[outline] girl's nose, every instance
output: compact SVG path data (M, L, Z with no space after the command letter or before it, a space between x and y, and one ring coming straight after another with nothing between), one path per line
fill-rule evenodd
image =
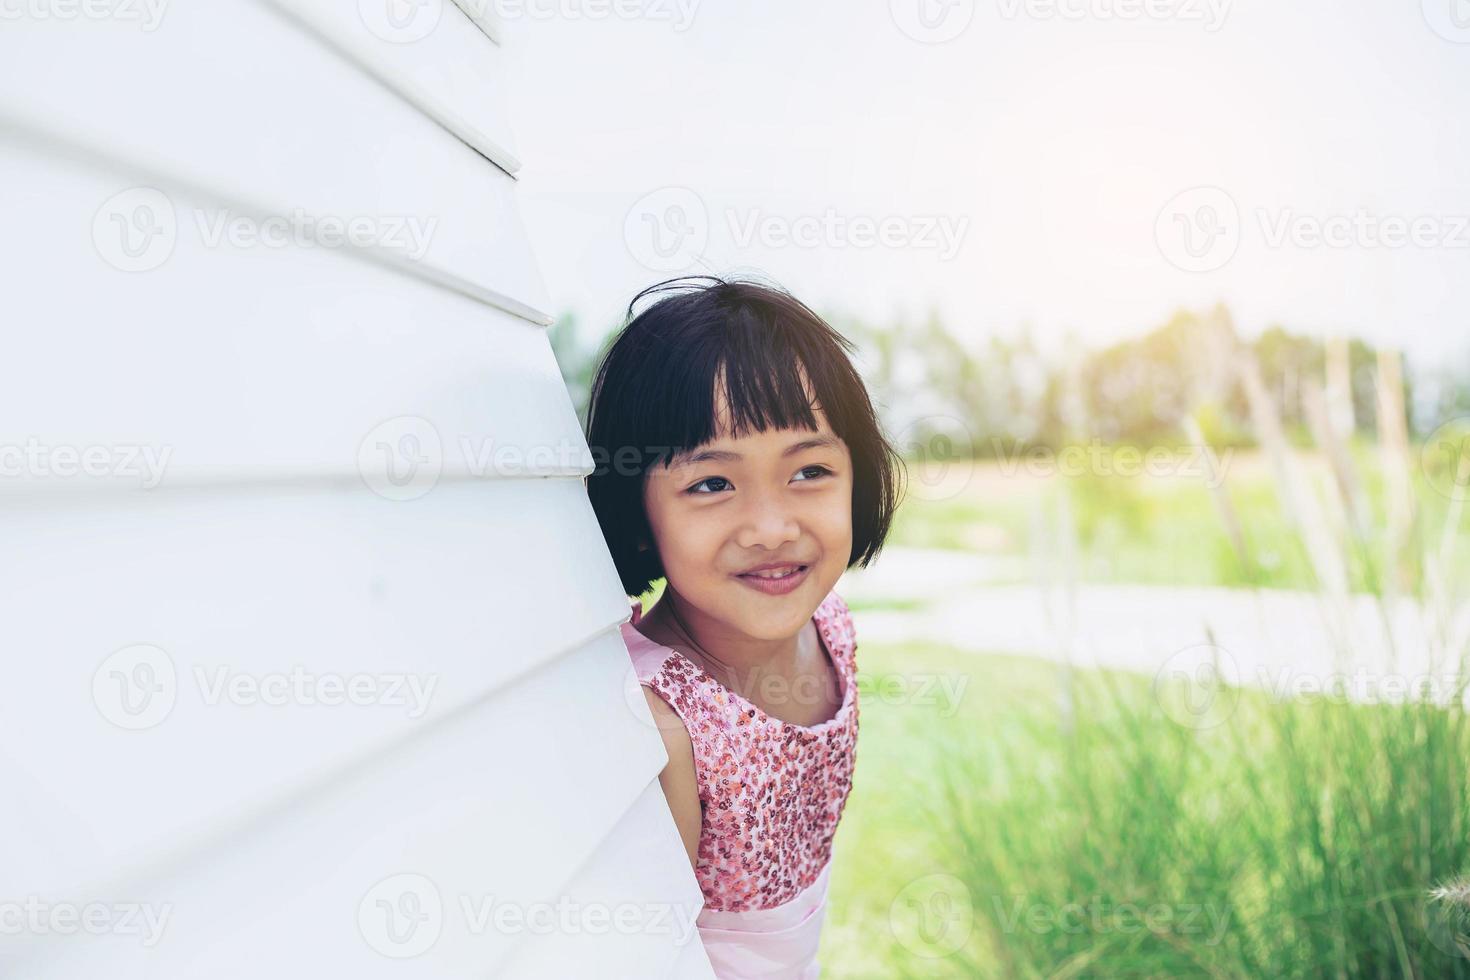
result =
M779 548L785 543L797 540L800 534L799 525L790 506L780 499L779 495L767 494L752 499L737 537L737 544L744 549L762 548L772 550Z

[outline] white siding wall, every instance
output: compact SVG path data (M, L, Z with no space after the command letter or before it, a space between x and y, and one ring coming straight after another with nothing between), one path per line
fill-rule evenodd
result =
M691 924L700 898L655 778L664 758L616 629L629 613L581 484L592 465L544 333L548 305L515 206L516 151L505 126L500 31L482 4L435 4L437 27L413 43L390 43L368 30L373 4L331 0L177 0L152 32L130 22L20 18L0 30L0 446L168 454L159 484L145 490L136 469L77 477L41 465L0 473L0 657L0 926L7 908L41 920L0 939L0 975L35 977L710 976ZM309 238L277 247L209 239L220 218L294 214L414 218L433 231L415 255L393 246L332 247ZM211 698L221 678L366 682L361 704L263 703L248 693ZM166 249L128 257L115 221L162 231ZM146 944L133 909L167 916L159 942ZM104 915L92 936L65 915ZM538 916L520 927L500 906Z

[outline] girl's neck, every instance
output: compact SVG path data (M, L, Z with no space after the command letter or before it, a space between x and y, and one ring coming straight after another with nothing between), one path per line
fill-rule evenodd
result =
M651 639L679 650L727 687L745 696L758 689L763 679L772 676L788 679L794 674L802 660L805 629L790 637L771 639L752 638L706 616L681 598L669 587L640 622L644 634L657 633Z

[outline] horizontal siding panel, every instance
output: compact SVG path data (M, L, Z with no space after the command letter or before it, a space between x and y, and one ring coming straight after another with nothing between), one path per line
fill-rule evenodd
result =
M687 861L669 860L685 851L660 786L655 779L613 829L593 858L560 893L576 913L554 923L548 931L529 937L506 966L504 976L521 980L574 977L658 978L662 977L711 978L713 974L694 925L704 899ZM618 925L602 927L586 913L604 911Z
M166 976L228 978L335 976L413 978L492 976L529 934L509 919L482 916L488 901L522 910L566 894L575 901L649 903L689 900L693 874L671 877L633 862L658 863L672 824L652 779L664 758L641 699L625 700L626 650L615 628L491 697L468 705L424 731L372 753L361 765L318 781L314 788L148 877L126 877L81 894L109 902L121 897L173 911L161 941L147 949L133 936L67 937L12 948L6 973L34 979L97 976L128 980ZM634 934L602 945L611 963L632 964L635 952L667 957L660 944ZM422 896L423 932L386 930L387 914L412 912L404 893ZM604 841L616 842L570 892L561 887ZM598 971L565 975L646 977L647 973ZM170 818L165 797L150 800L160 818ZM99 791L98 804L127 803ZM5 847L18 848L20 840L7 832ZM192 780L196 794L211 789Z
M395 7L386 0L371 4L344 3L339 0L266 0L301 20L334 46L512 175L519 169L505 107L504 57L492 40L489 2L485 5L481 26L467 11L446 0L398 6L409 16L391 17Z
M12 803L0 809L0 860L8 887L20 893L52 893L161 860L281 795L427 729L469 704L495 703L497 716L522 718L529 694L494 700L494 691L626 619L629 613L579 479L502 481L445 485L411 504L388 501L361 487L107 495L59 502L27 498L0 510L0 548L27 560L0 563L0 610L14 656L0 690L0 782ZM518 776L498 784L499 798L517 810L489 829L541 820L559 828L577 817L550 814L562 798L561 774L610 807L622 785L630 803L648 776L627 784L595 754L545 756L546 731L533 727L499 741L459 743L455 753L481 753L487 780L511 764ZM576 686L565 673L556 676L563 704L546 692L547 728L569 721L589 747L604 748L600 718L629 715L609 684ZM646 729L616 751L647 760L663 748ZM598 656L629 666L605 641ZM358 685L357 703L343 703L348 685Z
M494 0L454 0L455 4L477 25L488 38L498 44L504 44L506 40L504 26L495 10Z
M105 450L118 464L94 476L48 465L14 467L0 478L0 493L102 486L128 489L144 485L145 450L162 462L163 487L203 482L382 476L420 459L445 475L584 474L593 463L543 329L465 297L326 248L211 248L182 230L168 260L148 271L124 272L105 262L91 235L97 205L126 183L117 174L0 143L0 212L27 234L0 236L0 261L7 270L6 320L16 326L0 342L0 359L31 368L11 373L0 387L0 444ZM131 467L122 463L129 446L138 454ZM180 211L194 202L178 194Z
M94 213L108 197L138 182L170 182L193 188L214 214L223 206L269 215L391 220L411 218L432 231L425 244L383 231L384 257L428 278L449 277L546 323L549 303L515 199L515 180L410 99L266 0L213 0L168 6L158 29L148 32L129 22L9 20L0 36L0 120L14 130L48 134L125 167L129 178L92 203ZM488 76L470 87L464 76L498 72L504 54L448 3L445 23L461 27L434 33L438 44L459 36L453 64L424 63L415 70L444 76L439 86L456 85L472 103L496 101L502 82ZM357 3L332 4L356 18ZM499 144L509 140L504 132L489 134ZM401 50L399 60L424 57ZM327 5L298 0L315 11Z

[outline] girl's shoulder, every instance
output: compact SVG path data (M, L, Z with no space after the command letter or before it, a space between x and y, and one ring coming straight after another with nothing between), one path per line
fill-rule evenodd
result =
M832 631L839 639L855 645L856 640L855 631L850 608L842 597L833 589L819 606L813 618L817 621L819 626Z
M673 649L658 643L643 634L635 626L642 618L641 602L633 599L632 618L621 625L621 631L639 682L643 684L649 683L659 671L663 664L676 655Z

